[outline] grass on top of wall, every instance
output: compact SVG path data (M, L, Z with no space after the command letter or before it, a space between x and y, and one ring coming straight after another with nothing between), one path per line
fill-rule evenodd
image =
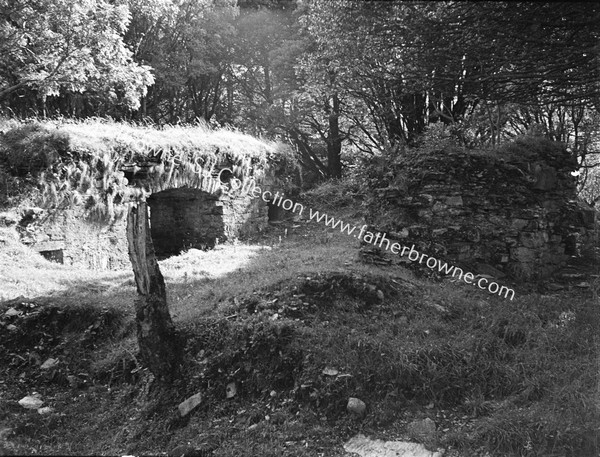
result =
M6 183L17 178L26 181L36 181L40 191L37 204L47 208L66 208L84 204L92 220L109 222L125 212L122 204L140 199L145 194L170 188L191 187L211 193L219 191L219 185L215 178L221 168L228 167L238 178L251 177L260 180L269 168L283 169L283 175L296 166L292 151L280 143L253 137L229 128L213 129L206 124L179 126L167 126L160 128L97 119L84 121L18 121L0 118L0 170ZM125 178L125 168L135 174L143 170L143 180L134 186Z
M184 156L188 154L206 158L213 158L219 155L229 155L232 160L239 162L250 159L256 164L265 166L269 156L281 152L282 145L272 141L256 138L230 128L213 129L205 123L199 123L195 125L152 127L101 119L95 119L80 121L20 121L0 118L0 132L3 132L0 143L3 159L10 160L12 154L33 155L31 148L47 141L47 149L44 153L54 158L86 153L99 156L108 151L131 158L143 158L163 151Z

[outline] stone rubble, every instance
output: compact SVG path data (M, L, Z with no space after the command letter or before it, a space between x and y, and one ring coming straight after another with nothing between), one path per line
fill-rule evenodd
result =
M344 450L352 456L369 457L442 457L444 454L444 450L432 451L427 450L424 445L416 443L397 441L387 441L369 438L361 434L352 438L344 444Z
M385 179L369 198L366 220L370 232L385 232L387 240L411 247L420 252L458 266L468 267L473 274L485 274L500 280L504 275L527 280L546 278L561 268L570 257L582 254L591 243L595 220L595 210L576 197L576 178L570 173L579 167L571 154L560 144L540 139L533 140L525 137L497 154L451 149L401 158L392 167L391 178ZM383 262L399 262L402 257L377 246L365 242L362 251L364 260Z
M366 404L361 400L357 398L351 397L348 401L347 406L347 410L351 413L355 415L360 417L364 416L364 415L366 411Z

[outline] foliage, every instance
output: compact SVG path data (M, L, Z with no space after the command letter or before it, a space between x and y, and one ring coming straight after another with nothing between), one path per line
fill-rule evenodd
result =
M347 92L364 106L368 122L360 118L360 111L355 112L357 127L371 143L406 141L419 134L428 123L440 120L446 123L460 122L481 105L501 106L509 102L538 106L554 103L563 106L581 106L594 100L593 84L587 83L600 77L594 62L596 37L593 28L581 28L581 24L590 24L600 13L597 8L581 3L572 8L566 5L521 5L517 9L504 3L484 3L476 7L465 3L410 3L396 2L366 3L349 0L331 2L317 1L311 2L312 33L325 49L319 53L336 64L336 70ZM543 11L544 24L538 23Z
M600 11L593 3L530 4L442 2L361 2L356 0L263 2L236 2L232 0L127 0L116 5L80 0L74 4L27 0L22 8L7 0L2 4L3 64L0 68L1 87L15 88L2 105L20 116L32 113L84 117L104 115L162 124L193 123L199 118L216 125L231 125L256 135L267 135L290 143L307 174L320 178L341 176L353 163L355 149L365 154L402 153L405 146L416 146L429 126L442 122L461 145L470 148L498 145L537 127L549 138L569 144L572 154L585 163L585 155L598 152L598 109L597 23Z
M49 168L56 163L68 159L69 143L69 136L62 132L49 131L37 123L23 125L10 130L3 135L1 142L0 159L4 161L6 169L15 177L24 177L28 175L39 177L40 173Z
M131 0L130 4L133 18L127 37L128 43L135 48L135 58L149 64L155 69L156 83L150 91L142 111L142 116L150 115L156 122L191 122L198 119L208 121L222 109L220 98L230 60L229 55L232 45L233 27L232 22L238 12L234 2L229 0L217 1L208 0L175 2L160 0L141 1Z
M328 209L337 210L351 207L355 208L357 195L361 190L358 182L348 177L337 180L334 179L326 181L303 193L303 197L313 208L317 209L321 212Z
M583 172L580 175L580 191L579 195L589 204L597 207L600 200L600 158L597 154L589 157L583 162L584 168Z
M161 130L121 123L89 121L76 123L49 122L24 124L5 133L0 140L0 157L17 176L32 171L38 178L41 194L41 205L52 207L69 207L84 203L91 217L100 220L111 220L123 213L125 204L143 197L147 193L173 187L191 186L210 192L215 192L216 175L222 167L230 167L237 177L262 180L268 167L281 171L280 177L283 182L293 170L293 162L286 148L278 143L260 140L229 129L214 130L205 125L168 127ZM146 166L147 179L141 180L141 186L129 182L122 169L129 167L135 172L140 170Z
M14 95L32 94L44 101L49 97L88 92L104 98L114 104L121 103L126 107L135 109L139 108L139 98L145 95L147 86L154 82L149 67L137 64L123 41L123 36L128 27L130 16L126 6L104 1L79 0L75 2L68 1L28 0L21 2L3 0L0 4L0 54L2 61L0 68L0 99L12 94L15 103Z

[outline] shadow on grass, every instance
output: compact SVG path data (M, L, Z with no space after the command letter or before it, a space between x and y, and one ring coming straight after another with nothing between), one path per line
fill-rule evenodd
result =
M278 228L268 245L230 245L208 252L192 250L160 263L167 285L169 305L176 324L190 336L188 351L194 362L178 394L182 397L202 390L208 397L196 420L199 429L210 426L214 417L211 408L223 408L222 414L235 416L246 400L254 402L276 393L290 405L309 405L314 411L345 424L345 403L350 395L366 400L370 410L363 425L379 428L430 415L438 426L440 444L473 450L483 446L495 455L519 455L531 448L546 456L553 448L565 455L588 455L593 446L594 399L597 356L594 335L598 324L597 305L583 293L546 296L535 294L518 296L513 302L467 287L448 283L434 284L416 280L406 272L357 262L355 240L340 235L322 240L321 231L288 231L285 238L284 228ZM66 280L67 290L47 297L59 303L88 303L92 306L109 306L130 314L136 294L131 274L120 271L112 276ZM130 341L121 348L118 341L106 349L96 365L113 367L115 360L132 360ZM228 382L241 385L237 398L225 404L222 395ZM190 433L184 426L160 442L162 447ZM337 370L338 376L322 375L325 368ZM257 421L271 412L266 407ZM232 443L232 455L240 450Z

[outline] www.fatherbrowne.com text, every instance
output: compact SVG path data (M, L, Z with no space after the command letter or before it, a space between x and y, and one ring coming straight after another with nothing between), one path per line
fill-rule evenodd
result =
M338 229L342 232L357 239L384 249L401 256L406 256L411 261L426 265L430 269L449 275L491 293L513 300L515 294L514 290L494 282L490 282L487 277L477 276L470 272L464 272L461 268L453 266L434 257L415 250L414 244L409 247L389 240L384 233L374 233L367 230L368 226L364 224L357 233L357 227L319 212L309 208L308 220L319 222L332 229ZM283 194L266 190L262 191L252 178L241 181L235 177L229 183L230 190L239 192L248 195L252 198L260 197L265 201L301 216L304 212L304 205L285 198Z

